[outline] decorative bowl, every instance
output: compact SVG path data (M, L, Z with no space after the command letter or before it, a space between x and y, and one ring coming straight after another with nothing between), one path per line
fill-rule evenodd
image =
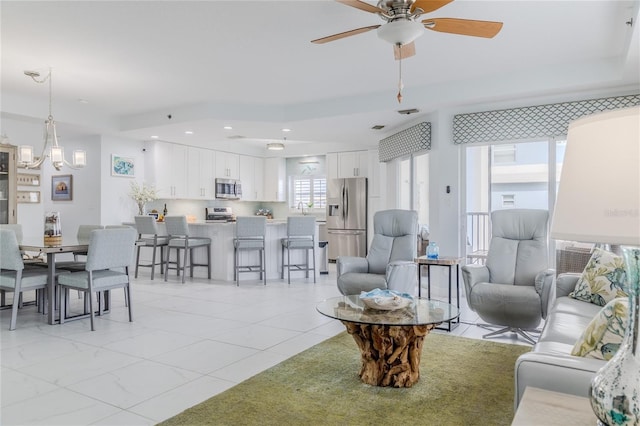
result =
M402 309L408 307L413 301L413 297L406 293L401 293L396 291L375 289L369 292L362 292L360 298L366 307L372 309L389 311Z

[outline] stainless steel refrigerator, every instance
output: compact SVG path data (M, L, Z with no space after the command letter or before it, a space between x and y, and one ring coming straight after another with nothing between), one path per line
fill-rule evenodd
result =
M367 209L368 191L366 178L346 178L329 180L327 188L327 208L326 221L328 240L328 259L333 262L339 256L355 256L364 257L367 253Z

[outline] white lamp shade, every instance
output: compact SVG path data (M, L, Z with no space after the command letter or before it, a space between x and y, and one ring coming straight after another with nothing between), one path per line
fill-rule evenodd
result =
M84 167L86 164L86 151L82 150L75 150L73 153L73 165L76 167Z
M622 244L640 246L640 106L591 115L577 120L570 124L567 139L567 143L551 230L551 237L557 239L597 243Z
M409 20L399 20L390 22L379 27L377 31L378 37L394 45L404 45L412 42L424 33L425 29L422 23Z
M33 161L33 147L31 146L20 146L19 149L19 161L22 163L32 163Z
M56 164L57 163L62 164L64 159L64 152L62 147L55 147L55 146L51 148L51 156L50 158L52 163Z

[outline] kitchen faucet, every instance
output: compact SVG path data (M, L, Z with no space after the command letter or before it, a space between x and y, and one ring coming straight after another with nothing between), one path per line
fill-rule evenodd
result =
M300 201L297 206L297 209L301 210L302 214L302 215L306 215L304 208L304 203L301 201Z

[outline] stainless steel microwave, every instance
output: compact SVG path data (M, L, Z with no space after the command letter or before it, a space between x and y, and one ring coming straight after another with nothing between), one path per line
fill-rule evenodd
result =
M215 178L215 190L216 192L215 197L219 199L229 199L236 200L241 199L242 193L240 180L231 179Z

